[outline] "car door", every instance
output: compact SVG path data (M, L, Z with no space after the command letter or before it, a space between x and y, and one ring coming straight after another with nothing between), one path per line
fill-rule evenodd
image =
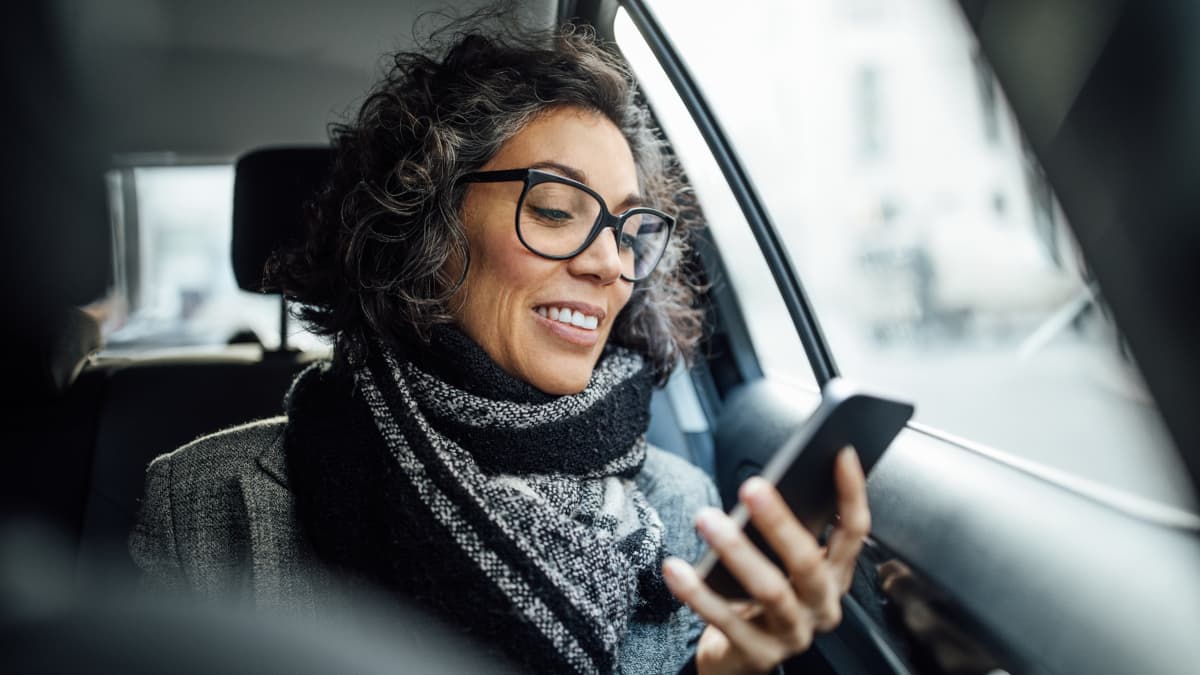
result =
M1193 482L1088 263L1075 246L1075 223L1059 202L1004 94L960 9L949 2L830 2L795 3L578 3L573 9L623 50L695 191L695 207L705 226L696 246L710 290L712 335L687 385L670 390L672 403L694 398L703 413L694 424L712 435L713 471L728 506L738 483L761 467L788 430L814 407L822 384L841 374L916 401L917 416L886 454L868 481L874 524L841 625L792 666L834 672L1193 672L1200 657L1194 634L1200 623L1200 527Z

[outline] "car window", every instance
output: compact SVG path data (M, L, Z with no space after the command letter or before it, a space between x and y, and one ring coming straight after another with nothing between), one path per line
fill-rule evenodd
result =
M761 369L776 378L811 391L818 389L816 379L804 356L805 352L777 286L730 188L698 129L661 68L625 13L621 10L614 25L618 44L633 69L641 88L687 174L688 181L702 209L709 232L720 252L727 278L711 277L712 284L727 284L735 290Z
M230 254L231 244L234 170L231 164L187 166L146 166L114 171L107 176L113 225L114 286L108 297L91 309L102 316L106 353L169 347L224 345L238 332L251 331L270 349L279 345L279 297L240 291L234 278ZM317 348L321 342L292 321L288 343L301 348Z
M758 188L810 297L842 375L915 400L918 422L932 432L958 437L1090 481L1195 511L1195 499L1157 410L1079 255L1063 214L1039 166L1030 153L958 7L948 0L819 0L742 3L736 13L716 1L662 0L650 3L706 96ZM778 346L782 333L795 334L783 310L755 310L772 278L765 274L736 284L761 358L775 372L811 373L798 353ZM675 131L686 126L684 109L660 105L670 85L647 76L649 56L627 18L618 18L618 38L690 171L706 209L719 191ZM750 266L755 244L746 232L740 245L730 233L718 237L725 259ZM723 214L717 235L727 223L744 232L745 224Z

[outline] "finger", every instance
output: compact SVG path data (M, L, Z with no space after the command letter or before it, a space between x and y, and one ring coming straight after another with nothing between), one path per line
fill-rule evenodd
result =
M749 595L760 603L773 619L790 628L802 622L803 616L800 604L792 585L776 565L767 558L746 536L729 517L717 509L705 508L698 514L697 527L732 575L738 580Z
M838 559L830 558L829 569L831 574L840 593L848 592L852 584L857 558L863 546L863 538L839 529L835 529L829 538L831 551L837 551Z
M737 606L711 590L699 577L691 566L680 558L668 557L663 563L663 576L671 592L706 622L720 630L739 651L748 654L755 654L765 657L779 657L773 663L785 657L778 642L743 617Z
M740 498L750 511L752 521L759 532L783 562L792 584L804 599L821 600L827 583L822 577L825 572L825 555L815 538L796 518L774 486L762 479L755 477L746 481L740 491Z
M837 487L839 521L828 542L828 558L843 585L847 585L852 576L855 561L860 553L863 541L870 532L871 517L867 501L865 477L856 453L849 446L839 454L835 468L835 480Z
M744 483L739 492L740 498L750 512L752 521L760 534L783 561L789 573L806 572L808 567L818 566L823 557L820 546L815 538L795 516L775 487L762 478L752 477Z
M759 478L752 478L742 485L741 496L750 511L755 526L784 562L788 572L790 585L794 588L801 606L802 616L807 614L807 623L803 625L805 629L812 628L823 631L831 630L840 623L842 611L840 597L842 593L840 576L835 576L826 561L826 553L806 527L798 521L776 489L766 481Z
M730 604L733 609L741 618L751 621L763 615L763 608L758 602L750 600L734 600L730 599Z

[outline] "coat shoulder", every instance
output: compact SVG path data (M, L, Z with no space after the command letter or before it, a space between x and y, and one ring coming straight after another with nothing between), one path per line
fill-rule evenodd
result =
M196 480L211 484L236 478L256 469L264 460L270 460L274 450L281 450L282 435L286 424L286 417L280 416L251 422L203 436L171 452L157 457L151 464L149 469L152 474L161 465L168 465L176 487Z
M710 477L699 468L681 457L650 445L642 470L635 479L642 491L653 501L681 499L701 505L719 506L719 499L714 485Z
M283 433L287 422L285 416L254 421L202 437L151 462L147 472L145 494L129 544L130 554L143 573L142 582L146 588L179 589L199 597L227 600L251 600L263 607L308 608L312 601L311 579L318 573L296 520L293 497L287 487L284 473Z

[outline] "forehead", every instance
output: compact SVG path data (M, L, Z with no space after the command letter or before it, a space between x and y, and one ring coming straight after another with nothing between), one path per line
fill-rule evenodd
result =
M624 194L636 193L638 186L636 165L629 145L621 131L606 117L598 113L580 108L567 107L553 109L536 117L506 142L485 166L484 170L522 168L536 164L550 162L568 166L582 174L587 184L602 194L608 192Z

